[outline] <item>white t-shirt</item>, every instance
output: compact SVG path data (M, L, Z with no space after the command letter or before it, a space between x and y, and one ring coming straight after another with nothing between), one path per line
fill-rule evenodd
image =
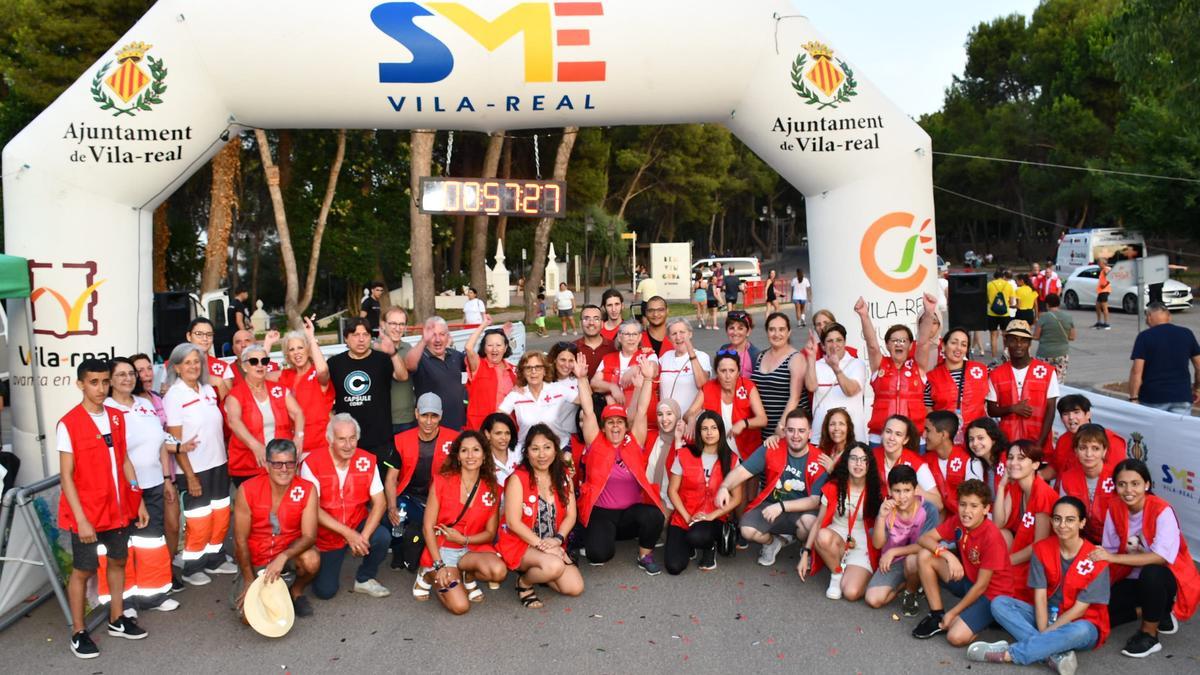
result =
M261 401L255 400L263 421L263 434L264 444L274 439L276 430L276 422L269 397L267 401Z
M937 486L936 481L927 465L921 463L918 467L912 467L916 470L918 481L918 486L923 490L930 492L937 491ZM883 472L886 476L895 465L890 466L885 466ZM942 468L944 473L945 468L943 463ZM886 465L886 456L884 460Z
M556 308L560 311L564 311L573 310L575 299L573 292L568 289L565 289L558 292L555 297Z
M1015 297L1018 287L1014 279L1009 279L1008 282L1011 286L1013 297ZM1016 309L1015 305L1009 307L1008 312L1008 317L1015 317L1017 309Z
M523 451L518 448L513 448L508 453L507 460L503 463L497 460L493 457L496 468L495 474L498 485L502 487L505 485L507 479L515 470L521 462L523 458Z
M823 358L815 361L815 372L817 380L817 390L812 393L814 419L812 427L813 433L812 443L816 444L820 443L820 432L824 418L828 410L839 407L846 408L854 424L855 439L867 439L866 417L864 394L867 383L868 372L866 363L862 360L845 353L839 363L840 368L846 377L859 383L861 391L853 396L846 396L838 382L835 374Z
M481 324L483 321L486 307L483 301L478 298L466 300L463 308L464 316L464 323L469 324Z
M734 452L738 452L736 440L732 432L734 422L732 418L733 410L733 402L727 403L723 401L719 404L721 408L720 413L726 432L727 441Z
M315 476L307 464L302 464L301 473L301 477L310 482L315 486L318 497L320 496L320 483ZM383 486L378 471L373 471L369 494L373 496L383 491ZM350 468L349 464L344 468L338 468L335 463L334 467L339 481L339 490L344 489L344 483Z
M164 396L163 403L168 426L182 426L181 440L186 442L196 436L198 445L188 455L193 471L197 473L228 463L223 433L223 419L219 406L217 394L211 385L199 385L199 392L193 390L181 380L177 380ZM176 474L183 474L182 468L176 468Z
M673 349L659 358L661 368L659 400L673 399L679 404L681 411L686 412L700 392L695 383L695 368L697 363L702 370L711 374L711 359L706 352L696 351L697 360L694 364L688 354L679 355Z
M637 285L637 293L641 301L646 301L655 296L658 295L657 282L653 277L646 277Z
M626 356L623 352L617 352L618 360L618 365L616 382L620 383L620 379L630 367L637 368L639 362L636 357L643 356L653 362L658 363L659 359L657 355L652 353L646 353L644 354L639 351L630 356ZM601 363L596 372L601 374L601 377L608 381L605 361L607 357ZM627 406L630 401L626 401Z
M569 432L564 433L560 421L564 414L563 407L574 405L578 398L578 389L574 381L565 381L545 383L535 400L528 387L514 387L501 402L498 408L500 412L514 415L518 430L517 449L524 448L525 433L535 424L542 423L549 425L559 436L560 447L565 448L569 442Z
M1060 387L1056 369L1049 367L1050 380L1046 395L1047 399L1060 397ZM1029 366L1028 365L1020 370L1013 366L1012 370L1017 387L1018 396L1022 394L1025 381ZM998 402L997 393L994 386L989 377L989 386L986 401Z
M807 301L809 294L809 289L812 287L808 278L798 281L794 276L790 283L792 300L797 300L798 299Z
M56 442L58 451L73 455L73 445L65 425L60 421L57 426L56 433ZM99 414L88 413L96 427L101 435L111 435L111 425L106 411L102 410ZM110 458L111 475L118 500L120 496L119 470L117 466L114 447L109 443L108 447Z
M150 489L163 484L163 469L160 452L166 435L151 401L135 396L132 406L126 407L109 396L104 405L120 410L124 412L127 453L134 468L139 485L143 489Z

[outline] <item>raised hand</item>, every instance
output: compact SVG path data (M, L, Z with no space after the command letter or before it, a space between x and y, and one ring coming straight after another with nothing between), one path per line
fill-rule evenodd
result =
M854 312L861 317L866 317L868 313L868 307L866 302L862 296L860 296L855 303L854 308Z

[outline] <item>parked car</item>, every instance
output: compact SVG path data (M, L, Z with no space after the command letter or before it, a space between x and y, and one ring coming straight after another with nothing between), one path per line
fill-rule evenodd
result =
M1062 303L1068 309L1078 309L1084 307L1095 307L1100 268L1096 265L1087 265L1079 268L1068 277L1063 287ZM1137 286L1126 281L1111 279L1112 289L1109 302L1110 306L1119 306L1125 313L1134 314L1138 311L1137 294ZM1193 298L1191 290L1187 285L1173 279L1168 279L1164 284L1162 295L1163 302L1173 311L1184 310L1191 307ZM1149 303L1148 288L1143 302Z
M709 278L712 274L711 265L719 264L728 271L732 267L733 275L744 281L761 281L761 265L759 259L754 257L715 257L702 259L694 263L691 268L692 272L700 271L705 279Z

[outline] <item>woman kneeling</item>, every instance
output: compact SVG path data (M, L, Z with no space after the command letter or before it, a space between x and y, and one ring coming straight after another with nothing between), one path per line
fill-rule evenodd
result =
M699 551L699 568L706 571L716 569L716 544L724 522L741 501L742 485L734 487L733 496L719 508L714 501L723 480L736 465L737 459L729 445L722 420L718 413L706 410L700 414L696 422L695 444L678 452L672 463L668 487L668 494L674 509L667 535L665 557L666 568L669 574L676 575L685 570L693 552Z

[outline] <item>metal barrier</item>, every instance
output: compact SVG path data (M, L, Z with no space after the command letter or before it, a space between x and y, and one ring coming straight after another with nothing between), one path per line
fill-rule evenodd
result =
M25 615L51 598L56 597L69 630L72 623L70 609L51 544L39 518L35 503L39 494L56 488L59 484L59 476L55 475L30 485L15 488L4 495L0 516L0 525L3 529L3 543L0 550L0 630L7 628ZM31 584L39 575L30 571L30 567L41 567L46 579L29 590ZM12 553L21 553L17 558Z

